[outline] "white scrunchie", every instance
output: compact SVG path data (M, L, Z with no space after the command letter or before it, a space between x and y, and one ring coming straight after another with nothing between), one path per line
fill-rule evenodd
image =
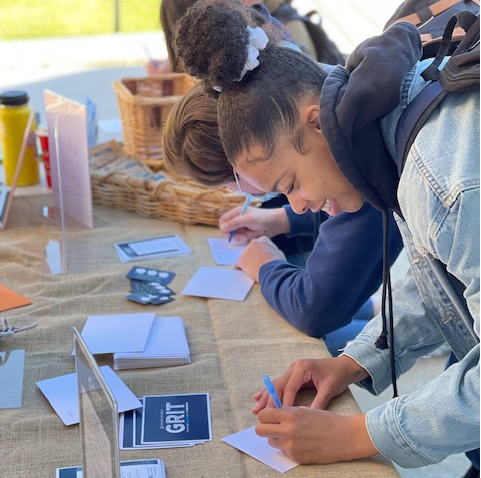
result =
M269 40L266 34L263 29L259 27L253 28L246 26L249 36L249 43L247 47L247 58L243 69L237 81L241 81L247 72L255 69L259 64L258 58L260 50L264 50L267 45ZM214 86L213 89L221 93L222 89L220 86Z

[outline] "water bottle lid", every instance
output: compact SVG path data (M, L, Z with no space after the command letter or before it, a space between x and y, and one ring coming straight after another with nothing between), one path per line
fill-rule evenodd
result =
M7 106L20 106L28 103L29 97L27 93L23 91L8 91L0 94L0 104Z

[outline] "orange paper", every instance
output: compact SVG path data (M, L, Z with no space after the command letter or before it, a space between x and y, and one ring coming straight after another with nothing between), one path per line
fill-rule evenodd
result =
M0 311L4 311L23 306L28 305L32 303L30 300L25 297L18 294L4 286L0 284Z

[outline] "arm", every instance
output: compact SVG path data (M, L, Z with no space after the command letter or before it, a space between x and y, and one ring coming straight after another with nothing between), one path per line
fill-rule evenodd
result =
M397 398L367 413L366 421L370 435L376 447L384 454L402 466L409 467L425 466L440 461L450 454L465 452L479 447L479 345L475 345L460 362L450 367L435 379L414 393ZM444 339L433 318L438 313L431 309L427 311L413 277L409 274L403 286L394 291L394 303L395 357L397 375L401 375L412 366L417 358L438 346ZM374 343L381 329L380 321L378 316L366 325L363 331L346 349L344 354L352 358L371 375L360 384L376 394L390 385L390 370L386 367L388 350L376 349ZM479 261L476 251L470 249L471 239L461 248L469 258ZM453 317L454 321L459 321L457 339L469 340L459 318ZM446 242L438 239L436 249L438 257L453 247L445 248ZM469 215L461 214L457 220L467 219ZM431 230L444 233L442 226ZM470 271L470 266L465 264L462 271ZM474 229L467 237L477 236ZM459 245L452 253L456 255L459 251ZM443 310L447 310L448 303L444 303ZM426 410L435 410L435 413L426 413Z
M382 261L382 224L381 213L365 203L359 212L350 214L342 213L322 223L319 229L319 235L312 252L308 259L305 270L284 261L276 260L263 265L260 269L259 276L262 294L271 307L296 328L311 336L320 337L349 323L352 317L377 289L381 283ZM402 249L402 243L393 219L390 225L390 239L391 265Z

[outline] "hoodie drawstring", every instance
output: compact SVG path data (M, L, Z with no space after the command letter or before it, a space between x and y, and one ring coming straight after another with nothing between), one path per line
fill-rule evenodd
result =
M383 232L383 274L382 297L381 314L382 312L382 331L375 344L377 348L382 349L390 348L390 355L391 377L393 388L393 398L398 397L395 365L394 342L394 330L393 309L389 254L389 214L388 210L382 210ZM389 346L388 343L388 336L386 312L386 298L388 307L389 321Z

